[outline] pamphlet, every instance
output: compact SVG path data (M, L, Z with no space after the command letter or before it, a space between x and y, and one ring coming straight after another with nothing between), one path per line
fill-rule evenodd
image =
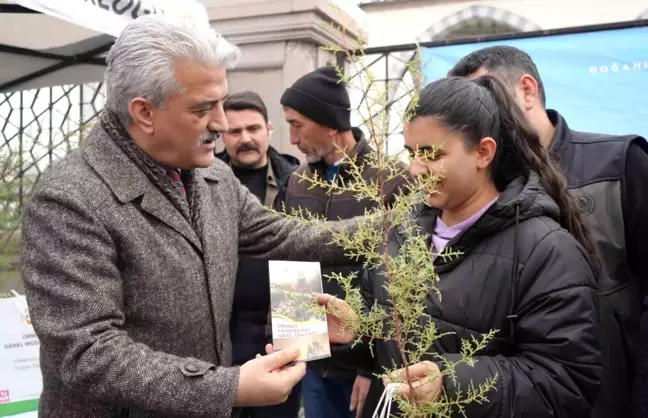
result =
M323 310L318 308L313 293L322 293L322 281L320 263L316 262L274 261L269 261L269 269L273 343L275 350L279 350L297 347L301 350L297 362L305 362L331 357L326 316Z
M37 416L40 395L42 390L42 379L40 367L40 342L33 329L25 296L16 293L13 297L0 298L0 317L2 321L0 328L0 417L18 417Z

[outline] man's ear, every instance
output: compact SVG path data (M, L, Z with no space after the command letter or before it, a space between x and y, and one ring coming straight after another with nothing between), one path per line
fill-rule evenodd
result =
M517 96L519 97L524 110L530 110L538 105L538 103L541 103L541 99L539 93L538 82L531 76L525 73L520 79L518 86L519 91Z
M140 97L136 97L129 102L129 112L133 122L132 123L136 125L144 132L150 135L154 133L154 120L153 109L146 99Z
M266 126L268 133L268 137L271 138L274 132L274 131L271 120L270 122L269 120L266 125Z
M338 133L338 129L328 128L328 136L332 138Z

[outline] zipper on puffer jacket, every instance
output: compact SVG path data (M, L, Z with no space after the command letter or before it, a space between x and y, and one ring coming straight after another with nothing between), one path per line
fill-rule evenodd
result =
M507 318L509 321L509 340L511 345L511 349L514 350L515 344L515 324L518 317L515 313L517 292L517 287L519 278L518 259L518 238L519 220L520 204L519 202L515 204L515 214L514 239L513 246L514 250L513 255L511 273L511 296Z

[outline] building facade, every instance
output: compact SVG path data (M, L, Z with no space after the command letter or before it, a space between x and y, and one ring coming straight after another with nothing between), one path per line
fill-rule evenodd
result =
M590 0L495 0L473 1L443 0L365 0L357 3L367 16L367 23L365 30L368 36L369 46L380 46L419 42L435 41L504 33L512 33L601 24L648 18L648 3L643 0L625 0L621 2L594 2Z
M615 3L595 2L584 0L495 0L473 1L445 0L366 0L355 2L364 13L361 29L366 46L363 72L371 71L371 77L353 74L350 89L355 110L353 116L355 125L365 125L367 131L377 132L388 138L388 151L393 154L402 150L402 120L413 89L420 83L409 67L420 69L428 64L422 62L414 63L416 46L423 43L440 43L479 37L524 33L638 20L648 18L648 3L642 0L629 0ZM387 118L367 102L379 96L378 103L387 104ZM367 93L368 79L385 81L373 83L373 92Z

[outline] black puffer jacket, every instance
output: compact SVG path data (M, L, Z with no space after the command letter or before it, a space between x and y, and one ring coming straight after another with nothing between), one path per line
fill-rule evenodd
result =
M497 374L497 390L489 392L490 403L469 405L465 414L470 418L557 417L572 418L588 416L598 393L602 373L601 356L597 338L597 303L595 270L586 253L573 237L558 225L559 208L542 188L536 175L532 174L527 181L521 178L512 182L497 201L477 222L447 245L464 254L446 261L439 257L435 260L443 302L431 295L428 300L427 311L441 333L452 332L435 343L433 351L456 361L460 358L461 339L473 336L478 338L492 329L499 329L498 335L478 357L475 367L457 367L457 377L464 394L471 380L476 385ZM384 276L375 270L366 276L364 287L368 300L375 300L389 310L390 306L384 287ZM402 364L394 342L377 341L375 346L376 362L379 366ZM438 211L425 206L415 214L416 223L425 231L432 231ZM364 410L371 417L383 388L382 384L375 380ZM394 230L388 242L389 252L395 256L406 237ZM455 388L447 378L443 385L450 396L455 396ZM518 317L512 321L506 317L512 314ZM513 323L513 342L510 329Z

